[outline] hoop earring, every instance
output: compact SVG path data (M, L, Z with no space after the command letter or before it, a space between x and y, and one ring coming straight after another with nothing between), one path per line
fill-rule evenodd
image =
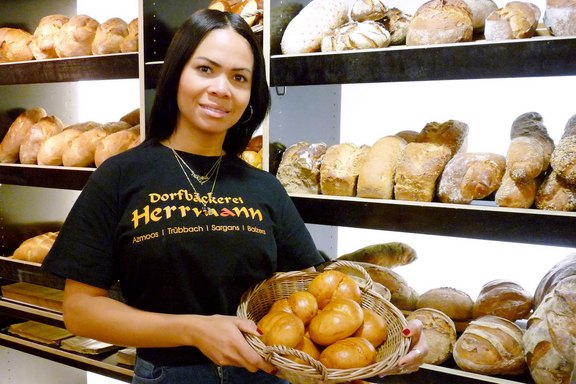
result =
M246 123L251 120L251 119L253 115L253 109L251 105L249 105L250 111L250 116L246 119L242 121L239 121L239 123Z

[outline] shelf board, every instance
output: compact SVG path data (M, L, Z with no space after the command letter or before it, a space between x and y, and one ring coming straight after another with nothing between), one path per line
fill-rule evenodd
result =
M138 53L125 53L121 54L115 54L58 59L40 60L0 64L0 85L8 85L65 82L70 82L84 80L106 80L135 78L139 77Z
M11 164L0 164L0 184L8 184L39 187L62 189L81 190L94 170L94 168L68 167L60 166L47 166L33 165Z
M500 241L571 247L576 247L576 238L573 233L576 222L576 212L547 211L535 209L517 209L496 207L493 202L480 201L470 205L438 203L434 202L429 203L394 200L355 198L319 195L302 195L292 194L291 197L305 223L383 230Z
M576 75L573 54L576 50L576 37L561 37L539 36L527 39L496 42L484 40L466 43L432 45L428 46L395 46L381 49L361 50L331 53L315 53L296 55L279 55L271 57L271 86L287 86L333 84L391 82L441 80L557 76Z
M1 298L0 301L0 314L17 318L35 321L59 327L64 327L64 323L62 314L48 309L26 304L12 300Z

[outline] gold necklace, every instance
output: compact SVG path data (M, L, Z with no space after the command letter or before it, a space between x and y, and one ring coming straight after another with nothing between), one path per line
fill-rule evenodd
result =
M197 191L188 175L185 170L184 166L191 170L187 164L177 153L172 146L168 147L171 149L174 156L195 194L202 205L202 212L207 216L209 216L215 208L208 207L206 202L205 202ZM214 189L216 184L222 158L222 153L219 158L215 164L215 176L211 190L208 196L213 196Z
M203 185L212 178L216 171L219 166L222 159L222 155L219 157L210 169L205 175L199 175L194 172L191 168L182 158L177 152L173 150L174 155L179 161L179 163L183 164L189 171L192 176L202 185Z

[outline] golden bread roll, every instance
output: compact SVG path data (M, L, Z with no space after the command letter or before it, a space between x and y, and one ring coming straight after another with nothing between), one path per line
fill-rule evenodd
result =
M528 318L533 306L533 295L517 283L501 279L497 279L486 283L481 289L474 303L473 312L473 317L476 318L488 315L492 315L504 318L511 321L514 321Z
M60 132L46 139L40 146L37 156L37 163L40 165L63 165L62 157L65 150L70 147L71 143L84 132L95 127L101 125L94 122L87 122L78 124L71 125L65 128Z
M517 39L528 38L534 36L540 16L540 11L537 6L529 2L517 1L513 1L508 3L502 8L495 10L488 15L485 21L484 34L485 38L492 41L510 39Z
M394 181L394 175L398 164L403 154L404 149L407 143L403 138L396 136L386 136L376 141L373 146L369 149L365 159L359 170L357 186L357 197L374 198L393 199Z
M545 210L564 211L569 212L576 211L576 186L565 182L553 169L544 179L542 183L538 187L535 198L535 204L536 208Z
M415 13L408 27L406 39L406 45L426 45L465 42L472 41L473 29L472 12L465 2L460 0L430 0L421 5Z
M135 18L128 23L128 33L120 44L120 51L124 53L138 52L139 42L139 26L138 18Z
M576 3L572 0L547 0L543 18L543 22L553 36L576 36Z
M108 135L98 142L94 155L94 160L96 167L102 164L106 159L139 145L141 141L140 126L138 125L130 128L121 130L117 132Z
M352 335L357 331L364 321L364 313L360 304L353 300L345 298L333 298L311 321L308 328L308 332L311 340L318 345L323 346L327 346Z
M407 144L404 150L403 155L396 169L394 181L394 193L395 199L400 200L429 202L433 201L435 194L437 181L443 171L445 166L452 156L450 148L445 145L430 143L420 143L414 142Z
M457 338L457 331L454 322L444 313L436 309L430 308L419 308L407 315L407 320L419 319L423 325L423 336L425 337L429 347L428 353L424 359L424 363L435 365L440 365L450 358L452 354L452 350Z
M283 153L276 175L277 177L288 193L297 193L320 194L320 167L323 156L327 149L326 144L322 143L317 143L311 144L307 142L299 142L288 147Z
M369 148L365 146L359 147L351 143L341 143L329 147L323 157L320 167L320 192L325 195L348 196L355 196L359 171L363 163Z
M297 346L293 348L303 352L307 354L314 359L318 360L320 356L320 351L311 339L305 335ZM286 355L285 357L299 364L310 365L306 361L298 357L291 355Z
M338 341L327 347L321 352L319 360L323 365L330 369L348 369L365 367L375 362L377 353L376 350L368 340L360 337L350 337L339 341Z
M56 38L55 49L58 57L62 58L82 56L88 56L92 54L92 43L94 39L99 22L87 15L75 15L69 19L67 23L62 26Z
M446 203L451 203L468 204L475 200L479 200L488 196L494 192L500 187L506 166L506 160L504 156L495 153L477 152L457 153L447 164L440 178L437 195L440 201Z
M283 345L290 348L296 347L301 341L304 336L305 327L302 321L294 314L282 311L274 311L267 314L257 322L258 329L262 331L261 339L264 344L269 345Z
M42 17L34 32L33 38L31 42L30 47L35 59L40 60L57 58L58 56L55 49L55 42L58 34L63 25L69 21L69 17L59 14L55 14Z
M121 18L114 17L109 19L98 25L91 46L91 51L93 55L100 55L118 53L122 52L120 46L128 35L128 24Z
M513 179L508 171L506 171L502 178L501 184L495 195L495 204L500 207L523 208L529 208L533 206L538 188L540 184L539 179L534 179L523 182L518 182Z
M473 318L473 308L474 302L468 294L455 288L449 287L440 287L431 289L423 293L419 297L417 307L420 308L434 308L444 313L453 320L467 320Z
M526 369L526 363L524 357L523 333L519 326L512 322L496 316L484 316L471 322L454 344L453 357L459 368L466 371L488 375L517 375L523 373Z
M309 285L307 290L316 298L319 309L323 309L330 301L336 298L346 298L361 303L361 291L357 282L350 276L342 272L335 270L330 270L322 272L313 278Z
M14 163L18 161L21 143L23 143L33 125L37 123L39 120L47 115L46 111L40 107L36 107L26 110L19 115L10 126L6 134L0 143L0 163Z
M28 239L22 242L18 248L14 252L12 258L22 260L38 263L42 263L52 246L59 232L48 232Z
M318 312L318 304L315 296L307 291L296 291L291 293L287 299L288 304L289 304L291 311L303 321L304 325L308 325L312 318L316 316Z
M449 120L442 123L434 122L430 122L425 125L423 129L419 132L414 141L418 143L431 143L445 145L451 150L451 156L453 156L460 152L465 152L467 147L467 141L469 128L466 123L456 120Z
M523 339L526 359L530 373L536 384L561 383L574 383L576 368L575 352L576 348L576 276L569 276L559 282L545 297L529 320Z
M24 139L20 147L19 155L20 163L25 164L37 164L37 157L41 144L50 137L62 131L64 125L58 117L52 115L43 117L31 127Z
M0 29L0 63L5 62L16 62L33 60L34 58L30 45L33 35L26 31L19 28L11 28L5 27Z
M367 340L377 349L388 337L388 326L385 319L381 315L370 309L366 308L362 308L364 315L362 324L352 336L361 337Z

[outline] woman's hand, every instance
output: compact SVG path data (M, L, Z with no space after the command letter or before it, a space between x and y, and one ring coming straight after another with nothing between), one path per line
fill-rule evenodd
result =
M428 353L429 350L427 342L423 334L423 325L421 321L416 319L408 320L407 328L403 330L403 335L406 337L411 337L410 351L404 356L399 359L396 367L382 375L383 376L412 373L418 370L424 361L425 357Z

